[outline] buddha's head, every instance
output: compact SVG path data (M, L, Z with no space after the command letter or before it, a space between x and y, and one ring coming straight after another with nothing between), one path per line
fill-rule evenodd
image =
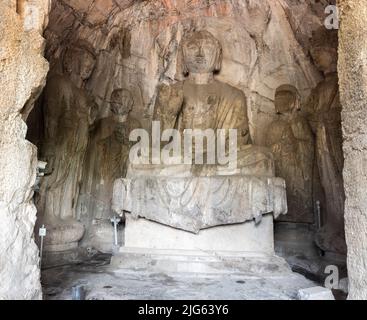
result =
M99 108L97 103L92 99L90 99L89 106L90 104L89 117L88 117L90 125L93 124L96 120L98 116Z
M336 72L337 68L337 60L338 38L336 30L329 30L322 28L312 33L314 34L311 39L311 46L310 53L313 60L316 66L319 70L325 74Z
M275 109L277 114L284 114L289 113L295 110L299 110L300 106L300 98L298 90L293 86L291 85L282 85L276 89L275 98Z
M207 31L197 31L192 33L183 39L181 46L183 62L183 68L186 75L190 73L200 74L209 73L213 73L221 69L222 57L222 48L219 42L212 34Z
M114 115L115 116L119 119L126 118L132 109L133 108L134 102L132 95L129 90L125 89L117 89L112 92L110 101L111 105L111 110Z
M80 77L81 80L84 81L90 78L96 64L96 59L94 55L90 49L85 47L79 46L72 46L67 48L64 54L63 59L63 69L64 73L69 74L73 74Z

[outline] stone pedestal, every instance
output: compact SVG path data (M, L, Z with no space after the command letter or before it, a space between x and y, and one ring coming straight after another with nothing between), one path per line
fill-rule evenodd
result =
M121 248L119 252L112 257L111 265L114 270L118 269L124 272L130 270L152 272L177 273L198 273L215 274L238 273L256 276L267 276L288 273L289 268L284 259L275 256L274 251L273 226L273 218L272 213L264 216L261 222L257 224L252 220L241 224L219 226L203 230L196 234L177 229L144 219L135 219L130 216L126 218L125 237L125 246Z
M254 219L260 223L264 214L273 213L274 217L287 213L286 189L284 180L280 178L261 176L230 176L184 177L138 176L127 179L117 179L114 185L112 207L116 213L122 215L126 212L130 212L132 217L141 217L178 229L187 231L195 234L212 227L227 225L240 224Z
M130 248L145 248L147 251L156 249L161 250L176 250L205 251L217 252L215 251L240 252L256 252L268 254L274 253L273 224L273 216L269 214L264 216L261 222L257 224L253 221L249 221L245 223L230 225L219 226L202 230L197 234L192 233L177 229L144 219L135 219L129 215L126 219L125 234L125 247Z
M80 263L84 259L86 254L83 249L79 248L79 242L83 236L85 231L83 224L78 221L71 219L66 220L51 221L53 222L44 224L47 230L46 236L44 239L44 244L42 262L42 267L49 267L58 266L66 264Z
M47 234L45 238L44 249L45 252L60 252L77 249L79 240L83 237L85 229L82 223L71 219L64 221L61 220L56 223L45 224L47 230Z
M126 215L124 246L112 259L112 267L126 271L131 269L152 272L173 273L177 272L202 273L250 273L255 276L263 273L271 274L271 270L289 270L284 260L274 255L273 217L287 212L287 208L284 179L264 176L203 176L196 177L154 176L134 174L130 178L117 180L114 187L113 208L117 213Z

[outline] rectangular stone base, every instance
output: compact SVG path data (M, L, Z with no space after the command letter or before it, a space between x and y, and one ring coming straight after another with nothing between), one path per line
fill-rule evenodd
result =
M125 246L112 257L111 264L114 271L119 270L126 272L130 270L147 272L182 273L233 274L237 273L258 276L277 274L282 274L290 270L284 259L275 256L274 251L273 226L273 216L269 214L264 216L261 222L257 224L253 221L235 225L226 225L203 230L196 234L176 229L144 219L135 219L127 215L125 231Z
M120 251L112 257L110 267L112 272L120 272L125 273L132 272L178 274L189 274L224 275L222 274L239 275L249 277L268 277L281 276L292 272L284 259L271 254L257 253L250 252L210 251L167 250L136 248L129 248L123 247Z
M273 214L263 215L262 221L256 225L254 221L249 221L241 224L220 226L202 230L197 234L195 234L177 229L144 219L134 219L128 215L126 219L125 234L125 247L130 248L159 249L166 250L216 251L243 252L253 252L269 254L274 254L273 221Z
M42 258L42 268L48 268L61 266L66 265L78 264L84 261L88 258L88 254L86 249L81 248L73 248L69 250L61 251L44 251Z

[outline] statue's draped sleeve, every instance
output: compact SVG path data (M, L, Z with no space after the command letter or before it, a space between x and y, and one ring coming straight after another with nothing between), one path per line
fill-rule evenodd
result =
M161 131L164 131L166 129L173 129L177 127L177 123L179 116L183 103L183 87L182 83L178 83L173 85L167 85L161 84L158 88L157 96L155 104L154 113L153 117L154 121L160 121L161 125Z

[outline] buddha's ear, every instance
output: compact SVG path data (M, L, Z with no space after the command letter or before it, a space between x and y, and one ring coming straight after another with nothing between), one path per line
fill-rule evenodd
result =
M182 62L182 74L186 77L187 75L188 77L189 71L185 62L184 61L183 59Z
M215 72L219 72L220 71L222 67L222 63L223 57L222 49L221 47L218 51L216 58L215 64L214 67L215 69L214 70Z
M181 44L178 51L177 62L177 71L185 76L187 76L189 72L189 71L185 62L183 50L183 46L182 43Z

